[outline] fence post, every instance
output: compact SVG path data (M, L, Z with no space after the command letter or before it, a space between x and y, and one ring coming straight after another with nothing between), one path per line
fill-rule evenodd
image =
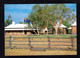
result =
M12 48L12 36L10 36L9 44L9 48L13 49Z
M29 48L30 49L31 49L31 45L30 36L28 36Z
M72 45L70 46L72 46L72 50L75 50L73 49L74 47L74 39L72 35L71 37L71 41Z
M47 39L48 37L48 43L49 41L48 45L48 49L50 49L50 39L48 35Z

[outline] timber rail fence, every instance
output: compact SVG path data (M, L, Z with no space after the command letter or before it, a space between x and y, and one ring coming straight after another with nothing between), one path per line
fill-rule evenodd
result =
M50 36L44 37L29 37L31 36L25 37L15 37L9 36L11 37L4 37L7 39L8 38L10 40L5 40L5 42L9 42L10 43L5 43L5 45L10 45L8 47L4 47L6 48L15 49L13 48L18 48L18 49L22 48L34 50L42 50L49 49L53 49L66 50L78 50L73 48L78 46L73 43L77 43L77 42L73 40L77 38L72 36L68 37L48 37ZM61 39L59 38L64 39L70 39L72 41L52 41L50 40L51 38L54 39L54 38L57 39ZM68 49L62 48L51 48L51 46L69 46L72 47ZM32 41L31 38L33 38L38 39L36 38L40 39L44 38L43 39L47 38L49 40L46 41L42 41L36 40L38 41ZM12 45L28 45L30 47L12 47ZM46 45L44 46L49 46L46 48L35 48L31 46L35 46L36 45L41 46ZM17 41L13 40L14 38L18 39L23 38L24 39L28 39L28 41ZM44 42L42 43L47 42L49 43L47 44L33 44L30 42ZM28 44L19 44L21 43L17 44L13 44L12 42L28 42ZM59 42L64 43L70 43L70 45L60 44L62 45L56 44L50 44L52 43L56 43L54 42L59 43Z

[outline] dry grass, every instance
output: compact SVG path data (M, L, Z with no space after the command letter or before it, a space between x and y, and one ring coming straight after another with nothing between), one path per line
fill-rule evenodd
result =
M76 51L72 51L62 50L52 50L40 51L32 51L28 49L5 49L5 56L22 56L35 55L77 55L77 52Z
M73 45L71 43L61 42L50 42L50 45L51 44L64 45ZM71 39L54 39L56 38L52 39L51 37L50 41L71 41ZM71 48L71 46L50 46L53 48ZM31 41L48 41L48 39L44 38L46 39L42 38L44 39L38 39L32 38ZM33 45L35 46L31 45L34 47L35 47L47 48L49 46L47 45ZM31 42L31 44L48 44L49 42ZM30 42L12 42L12 44L28 44ZM17 41L28 41L28 39L22 39L24 38L19 39L15 38L12 40ZM30 47L27 45L12 45L12 47ZM77 45L77 43L73 43L76 45ZM6 42L4 43L8 43L10 42ZM78 47L73 48L76 49ZM6 47L8 46L7 44ZM75 39L74 41L76 41Z
M19 56L17 55L22 56L27 55L25 56L32 55L77 55L77 51L61 50L48 50L48 49L44 51L32 51L28 49L5 49L5 56ZM55 39L49 39L52 41L71 41L71 39L57 39L53 38ZM32 38L31 41L48 41L48 39L47 38L43 39L38 39ZM62 44L67 45L71 45L71 43L64 43L66 42L62 43L54 42L50 44L57 44L61 45ZM48 42L31 42L31 44L48 44ZM19 39L15 38L12 40L17 41L28 41L28 39L22 39L24 38ZM62 46L57 47L59 46L52 46L50 47L57 48L70 48L72 47L64 46L66 47ZM11 42L14 44L28 44L28 42ZM26 45L16 45L16 47L30 47L28 45L24 46ZM39 46L40 47L44 48L42 47L48 47L48 46ZM6 38L5 38L5 40L10 40ZM77 41L75 38L74 41ZM15 45L12 45L13 48ZM10 42L6 42L4 43L8 43ZM33 47L39 47L37 46L35 46ZM77 45L77 43L74 44ZM8 46L7 44L6 47ZM78 47L74 48L75 49ZM18 37L19 37L19 36L18 35Z
M20 56L23 55L21 56L28 55L26 56L31 55L77 55L77 51L73 51L65 50L48 50L48 49L45 51L32 51L28 49L5 49L5 56L13 56L17 55L18 57L18 55ZM73 48L70 46L50 46L53 48ZM27 45L12 45L12 47L30 47ZM43 42L45 43L39 42L32 42L32 44L48 44L48 42ZM13 43L18 44L28 44L28 42L13 42ZM67 45L72 43L50 43L53 44L60 44L58 45L62 44ZM42 45L44 46L40 45L42 46L32 46L35 47L39 47L44 48L49 46ZM55 39L57 40L53 40L56 41L60 41L60 39ZM19 40L21 41L23 39ZM75 47L74 49L76 49ZM69 39L69 41L70 41L70 40ZM7 46L7 45L6 44L6 46Z

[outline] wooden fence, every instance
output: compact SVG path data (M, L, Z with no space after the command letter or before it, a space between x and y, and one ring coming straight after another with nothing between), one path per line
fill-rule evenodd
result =
M75 38L76 40L76 38L72 36L70 37L64 37L66 38L62 37L48 37L50 36L44 37L29 37L31 36L25 37L15 37L9 36L11 37L5 37L6 39L9 38L9 40L5 40L5 42L6 42L10 42L8 43L9 44L5 43L5 45L10 45L9 46L4 48L11 48L9 49L18 48L24 48L34 50L40 50L53 49L54 50L55 49L68 50L78 50L73 48L77 46L78 45L73 44L78 42L74 41ZM69 49L59 48L52 48L49 46L70 46L73 47ZM53 38L54 40L54 38L59 39L71 39L71 41L52 41L49 39ZM40 38L38 39L45 38L43 39L47 38L48 40L49 41L37 41L39 40L35 41L31 41L31 38L36 38L34 39ZM46 46L47 45L49 47L45 48L32 48L34 47L31 47L35 45L41 46L45 45ZM67 45L61 44L62 45L56 44L51 44L51 42L56 43L54 42L59 43L59 42L64 43L62 42L66 43L71 43L71 45ZM28 39L28 41L16 41L12 40L15 38L18 39L23 38L24 39ZM12 45L28 45L30 47L12 47ZM44 42L42 43L47 42L49 43L47 44L33 44L30 42ZM14 44L11 42L28 42L28 44Z

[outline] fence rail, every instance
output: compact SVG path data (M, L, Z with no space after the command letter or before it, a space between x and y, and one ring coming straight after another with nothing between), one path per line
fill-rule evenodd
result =
M67 39L72 37L50 37L49 38L55 38L59 39L59 38L63 39ZM26 39L24 38L28 39L28 37L11 37L13 38L17 38L15 39L19 38L23 38ZM39 38L39 39L43 38L47 38L48 37L29 37L32 38ZM4 37L7 38L11 38L9 37ZM75 37L73 37L73 38L77 38Z
M51 46L71 46L72 47L71 50L75 50L74 47L78 46L73 44L77 42L73 40L77 37L73 37L73 36L65 38L66 37L48 37L50 36L44 37L29 37L31 36L25 37L15 37L9 36L11 37L6 37L4 38L9 38L9 40L5 40L5 42L9 42L10 43L5 43L5 45L9 45L9 47L4 47L7 48L12 48L10 49L15 48L23 48L36 49L48 49L46 48L51 49L63 49L65 48L51 48ZM71 41L51 41L50 38L55 39L53 38L61 39L59 38L66 39L71 39ZM37 41L39 40L35 41L32 41L31 38L36 38L34 39L39 38L37 39L45 38L43 39L47 38L49 40L45 41ZM45 48L33 48L32 46L36 45L34 46L38 45L39 46L47 45L49 47ZM71 43L71 45L67 45L61 44L62 45L56 44L50 44L52 43L56 43L54 42L60 43L58 42L67 43ZM12 45L28 45L30 47L12 47ZM33 44L30 42L48 42L48 44ZM13 40L14 38L18 39L23 38L21 39L25 38L23 39L28 39L28 41L19 41ZM28 44L14 44L11 42L28 42ZM65 49L65 50L66 50L67 49ZM76 48L76 50L77 50L77 49Z

